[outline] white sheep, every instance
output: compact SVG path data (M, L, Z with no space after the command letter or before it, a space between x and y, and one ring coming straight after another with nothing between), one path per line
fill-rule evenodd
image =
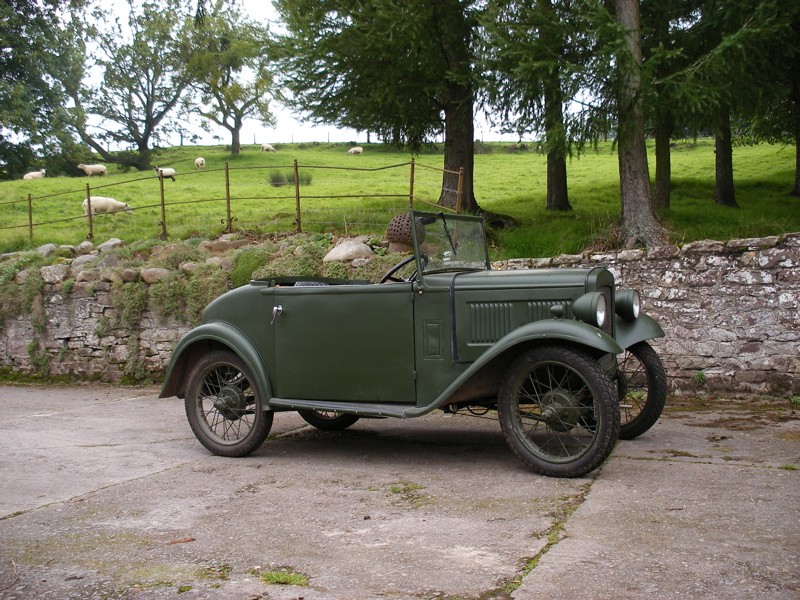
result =
M347 153L349 155L363 154L363 147L359 147L357 146L348 150Z
M155 165L155 171L158 177L163 179L164 178L169 178L175 181L176 172L174 168L161 168Z
M24 174L22 179L25 180L40 179L44 177L46 172L44 168L40 170L31 172Z
M105 165L99 164L93 164L87 165L82 163L77 165L77 168L83 170L86 175L90 177L94 175L107 176L107 169Z
M103 214L107 214L119 212L124 210L130 214L131 210L130 206L126 203L117 200L113 198L100 196L90 196L92 215ZM83 204L83 211L85 216L88 216L89 212L89 199L84 199Z
M261 151L275 152L277 151L271 144L265 143L261 145Z
M205 166L205 160L203 157L199 157L195 159L195 166L197 170L202 170Z

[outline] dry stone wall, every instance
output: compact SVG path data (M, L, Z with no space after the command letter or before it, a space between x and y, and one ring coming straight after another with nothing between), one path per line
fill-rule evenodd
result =
M567 255L546 259L518 259L496 263L494 268L507 269L604 265L614 273L620 286L640 289L647 312L660 321L667 336L653 343L665 363L672 391L691 392L765 394L782 397L800 396L800 234L722 242L706 241L667 247L600 254ZM158 280L163 273L95 269L83 272L79 256L69 264L59 264L40 269L44 284L30 314L7 320L0 334L0 358L4 367L23 372L36 372L115 382L149 375L155 382L161 379L172 348L189 327L182 323L162 320L146 309L135 324L125 323L112 299L113 281L141 284Z
M674 246L600 254L570 255L547 259L510 260L497 263L494 268L506 269L605 265L613 272L619 287L639 289L646 312L662 323L667 337L652 342L665 364L672 391L698 391L757 394L790 397L800 394L800 233L785 236L721 241L704 241L689 243L680 248Z

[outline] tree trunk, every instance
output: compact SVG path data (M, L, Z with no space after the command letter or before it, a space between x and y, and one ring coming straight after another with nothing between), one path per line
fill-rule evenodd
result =
M566 137L564 129L560 72L557 68L551 75L546 84L544 92L545 108L546 145L548 149L547 158L547 191L546 210L567 211L572 210L568 197L566 157Z
M447 101L444 108L445 118L444 170L458 173L463 167L462 193L459 201L457 196L458 186L458 174L443 172L442 189L439 204L454 209L458 208L462 212L477 214L480 209L474 195L473 184L474 162L474 127L472 102L462 102L458 99L464 97L460 85L451 85L447 95L453 99Z
M547 150L547 187L546 210L567 211L572 210L568 195L566 157L566 136L563 118L563 96L561 86L561 69L556 65L544 81L544 106L545 138ZM548 47L563 53L563 42L549 24L540 31ZM551 0L539 0L537 7L548 20L553 20L553 8Z
M673 128L672 115L667 111L662 111L657 117L655 129L655 149L656 165L654 207L656 211L670 208L671 178L671 150L670 145Z
M618 57L619 80L618 151L622 205L622 227L625 247L662 245L667 239L666 231L659 222L653 210L646 149L640 69L642 58L639 24L639 9L638 0L615 0L616 15L618 22L626 28L626 46Z
M738 207L735 197L735 193L733 173L732 144L732 137L729 120L726 118L724 123L715 136L715 154L716 176L714 199L717 204L734 208ZM727 118L728 114L726 111L725 115Z

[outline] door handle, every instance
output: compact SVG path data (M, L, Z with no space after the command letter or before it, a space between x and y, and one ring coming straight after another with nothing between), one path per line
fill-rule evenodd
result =
M273 308L272 315L271 325L273 325L277 317L281 315L283 311L282 305L277 305Z

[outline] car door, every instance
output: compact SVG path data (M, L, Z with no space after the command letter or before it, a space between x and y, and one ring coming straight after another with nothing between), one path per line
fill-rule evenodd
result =
M413 305L412 284L394 283L390 284L341 285L304 287L281 287L274 290L274 318L271 326L274 330L276 371L272 378L275 397L286 398L338 401L415 403Z

